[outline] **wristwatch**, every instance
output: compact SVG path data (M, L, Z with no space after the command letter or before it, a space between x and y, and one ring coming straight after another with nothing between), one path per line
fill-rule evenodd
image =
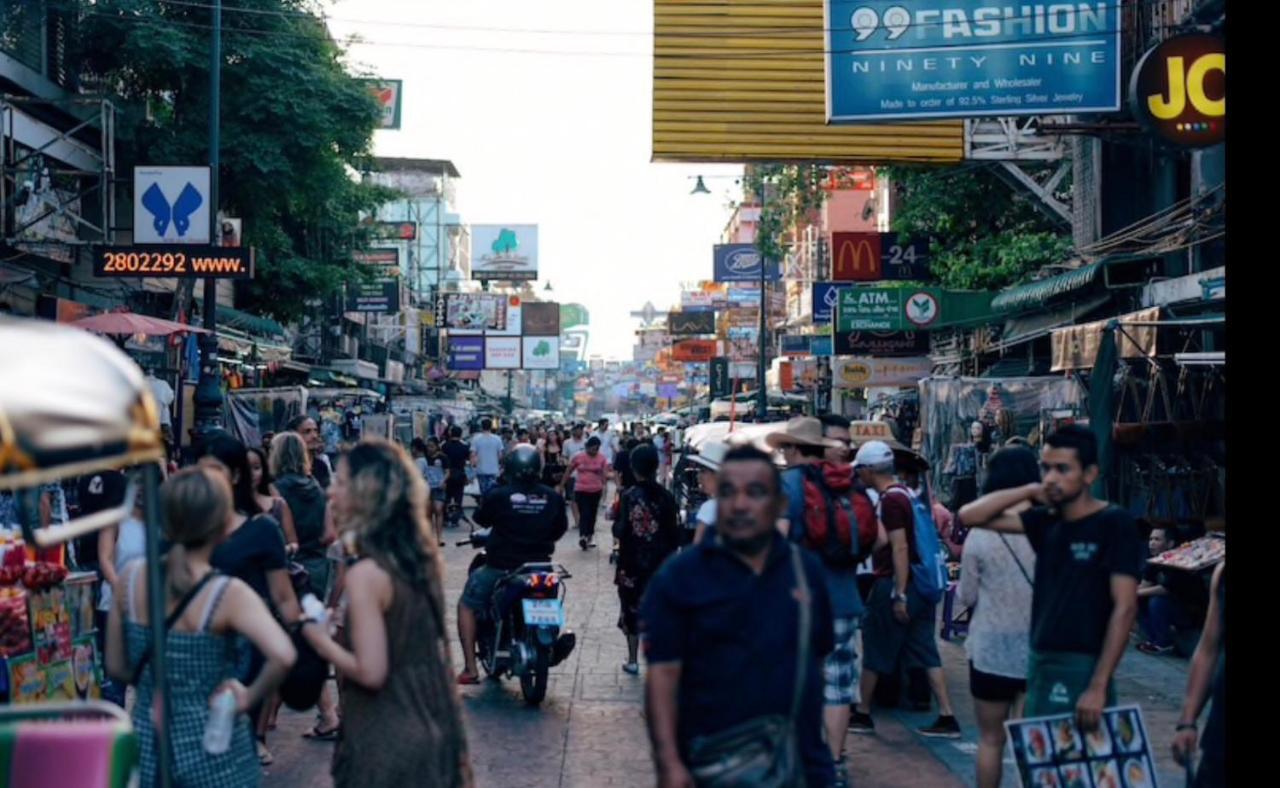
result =
M907 603L907 597L905 593L900 593L895 590L891 592L891 602L895 603L900 602Z

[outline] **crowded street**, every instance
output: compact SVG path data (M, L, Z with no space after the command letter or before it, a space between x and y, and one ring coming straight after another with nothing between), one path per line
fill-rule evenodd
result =
M1252 514L1262 489L1228 477L1227 324L1228 176L1227 140L1225 0L1136 0L1010 5L958 0L0 0L0 788L1219 788L1259 784L1228 743L1227 511ZM1266 410L1236 406L1252 449L1265 451ZM1266 695L1266 673L1230 683Z

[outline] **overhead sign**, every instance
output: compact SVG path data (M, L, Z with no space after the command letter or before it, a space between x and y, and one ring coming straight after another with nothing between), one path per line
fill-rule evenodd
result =
M762 258L754 244L718 244L713 247L713 262L714 282L760 282ZM775 261L770 261L765 268L765 276L767 280L778 281L781 277L780 268Z
M510 225L471 225L472 249L471 267L473 279L484 281L494 280L525 281L537 279L538 225L514 224Z
M522 306L522 331L525 336L547 336L558 337L561 331L560 324L561 313L559 304L554 302L525 302Z
M667 324L669 333L673 335L695 335L715 333L716 327L715 313L710 311L691 312L673 311L668 314Z
M853 287L839 292L835 325L837 331L914 331L979 321L988 313L993 294L986 292L950 291L929 287Z
M461 336L450 336L448 340L448 354L447 365L450 370L478 371L484 369L485 359L485 341L483 337Z
M1219 35L1187 34L1168 39L1147 52L1135 66L1130 85L1130 101L1132 112L1149 131L1176 145L1195 148L1210 146L1224 141L1226 128L1226 99L1225 42Z
M1109 112L1120 110L1121 4L1113 0L1035 5L993 5L987 0L917 0L908 4L898 0L826 0L827 57L827 118L832 122Z
M715 398L727 396L732 392L732 382L730 376L730 360L725 357L716 357L711 360L709 367L709 385L711 397Z
M210 234L210 169L206 166L136 166L134 170L134 221L133 240L135 244L162 244L209 245L212 241Z
M401 115L403 84L402 80L390 80L369 79L364 80L380 109L380 115L377 129L398 130L401 126Z
M400 311L400 282L398 278L385 277L366 284L349 283L347 289L346 311L351 312L393 314Z
M916 356L927 355L930 349L929 333L923 331L889 332L863 331L838 331L832 336L834 356L852 355L890 357Z
M254 254L252 248L227 248L211 246L148 246L94 246L93 251L93 276L101 278L218 278L243 279L253 278Z
M559 346L559 338L555 336L525 336L522 341L522 365L524 369L543 370L558 370L560 365Z
M487 331L505 332L508 324L509 310L509 296L490 293L447 293L437 299L437 326L449 330L452 335L481 334Z
M812 301L812 321L815 325L832 323L838 299L839 292L850 287L851 285L828 282L814 282L811 289Z
M485 369L520 369L522 361L522 346L520 337L485 337Z
M717 356L719 342L712 340L700 340L696 339L678 342L673 345L672 352L673 360L683 362L708 362Z
M398 269L400 264L400 249L396 247L386 247L353 252L353 259L358 263L365 265L378 266Z
M832 376L833 386L839 388L862 388L878 386L908 386L917 384L921 379L928 377L932 370L932 361L927 357L885 358L859 357L837 359L833 364Z
M894 233L837 232L832 234L831 250L832 280L839 282L871 282L884 280L905 281L921 281L929 278L929 243L927 239L912 238Z

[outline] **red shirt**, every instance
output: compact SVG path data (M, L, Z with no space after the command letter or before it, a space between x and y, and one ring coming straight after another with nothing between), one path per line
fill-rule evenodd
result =
M584 451L574 457L570 464L570 469L576 472L574 488L575 492L592 493L604 492L605 477L609 470L609 464L602 452L598 452L593 456Z
M895 485L880 494L879 515L887 533L891 534L895 531L905 531L909 550L909 562L914 564L918 559L914 536L914 512L908 497L900 492L889 492L894 486L904 491L908 489L902 485ZM873 553L873 574L878 578L894 576L891 543Z

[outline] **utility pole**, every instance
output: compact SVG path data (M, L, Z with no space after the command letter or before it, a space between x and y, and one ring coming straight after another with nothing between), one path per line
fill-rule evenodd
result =
M200 337L200 374L194 398L195 408L195 430L198 437L207 435L222 427L222 396L217 355L216 317L217 279L209 277L204 281L203 314L204 328L209 332ZM220 88L222 8L222 0L212 0L212 34L210 56L209 156L210 174L210 240L215 245L220 243L220 225L218 217L219 199L220 137Z
M760 262L760 310L758 335L757 390L757 422L766 422L768 411L768 401L766 385L767 307L767 287L766 283L767 259L762 252Z

